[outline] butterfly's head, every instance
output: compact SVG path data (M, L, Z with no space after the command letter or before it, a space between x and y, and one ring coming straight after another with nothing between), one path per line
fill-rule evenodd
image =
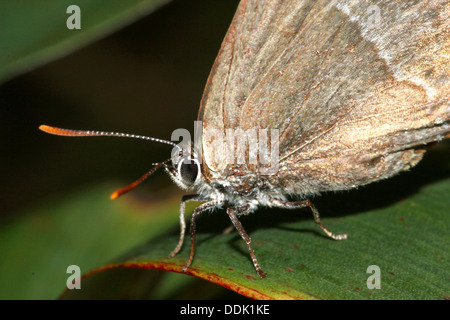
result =
M190 146L181 150L178 146L173 149L172 155L172 164L165 164L164 168L171 178L181 189L186 190L191 190L197 186L201 181L201 164L199 160L198 154L195 149Z

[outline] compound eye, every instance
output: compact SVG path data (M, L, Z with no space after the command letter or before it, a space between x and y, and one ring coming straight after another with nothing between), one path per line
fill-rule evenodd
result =
M200 175L200 163L195 159L181 159L181 160L178 165L178 173L181 178L181 179L186 186L191 186L199 179Z

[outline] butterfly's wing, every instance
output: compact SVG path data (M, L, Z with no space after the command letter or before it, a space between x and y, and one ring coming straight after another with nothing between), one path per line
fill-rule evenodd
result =
M416 164L423 155L422 145L448 137L450 130L450 32L449 1L423 1L413 2L391 1L249 1L241 2L220 51L207 84L201 106L200 115L204 129L215 128L224 132L228 129L277 128L280 134L278 183L288 193L305 194L329 190L347 189L389 177ZM210 172L218 172L223 169L209 159L223 157L223 149L213 148L208 140L204 138L203 147L204 159Z
M292 8L292 3L297 2L279 0L258 2L245 0L240 3L217 57L206 85L199 112L199 120L203 121L203 131L218 130L224 133L227 128L233 129L239 127L242 115L243 107L251 93L269 71L282 52L283 48L287 48L296 36L299 28L311 9L314 5L314 1L304 2L300 1ZM221 158L221 151L211 145L204 138L203 143L203 155L210 170L217 171L219 164L211 161L217 152ZM279 29L283 22L290 23L289 28L286 24L283 30Z

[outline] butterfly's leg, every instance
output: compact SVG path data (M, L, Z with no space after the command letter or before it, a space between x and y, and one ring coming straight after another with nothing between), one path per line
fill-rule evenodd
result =
M199 195L194 194L196 195L184 195L182 198L180 206L179 218L180 222L180 236L179 241L176 247L170 254L171 257L174 257L180 250L183 244L184 240L186 224L185 221L185 205L187 202L194 201L205 201L201 199L200 200Z
M319 212L313 203L312 203L308 200L293 202L277 200L273 202L274 205L281 208L292 209L296 209L305 207L309 207L312 211L315 223L324 231L327 236L335 240L340 240L347 239L347 234L340 234L336 235L329 231L322 223L320 217Z
M257 272L260 277L262 278L266 277L266 273L263 272L258 262L255 254L251 244L251 238L247 234L239 220L238 221L237 215L245 214L250 211L250 206L243 206L241 207L231 207L227 208L227 213L231 220L234 226L237 230L246 243L248 247L252 261Z
M191 217L190 233L191 241L191 246L189 259L183 268L184 273L191 264L193 259L195 246L196 232L196 224L195 224L198 214L206 210L211 209L218 206L219 205L219 201L214 200L212 201L206 202L200 205L195 209L194 209L193 213Z

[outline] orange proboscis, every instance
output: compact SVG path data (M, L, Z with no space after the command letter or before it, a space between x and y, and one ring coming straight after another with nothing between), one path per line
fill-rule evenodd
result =
M156 170L153 169L152 170L146 173L141 177L137 180L130 184L124 187L117 190L111 194L110 199L112 200L116 199L120 196L130 191L136 187L141 183Z

